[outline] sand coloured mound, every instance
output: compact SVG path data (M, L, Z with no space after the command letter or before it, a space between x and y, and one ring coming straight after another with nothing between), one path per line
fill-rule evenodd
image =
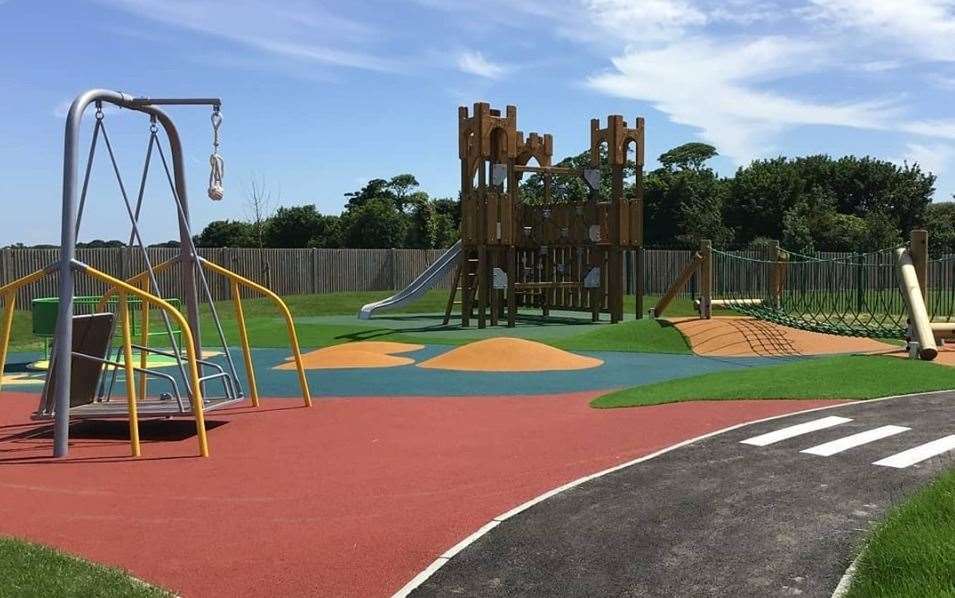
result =
M422 349L423 345L382 341L361 341L352 343L346 343L323 348L305 353L302 357L304 368L308 370L323 369L376 368L395 367L414 363L414 359L393 355L415 351ZM274 368L281 370L295 370L294 360L290 357L282 364Z
M507 337L495 337L467 344L437 356L418 365L423 368L462 371L497 372L531 372L579 370L593 368L604 364L600 359L578 355L537 342L524 339Z
M886 352L895 349L892 345L865 338L830 335L796 329L747 317L716 317L709 320L694 318L679 318L670 320L688 340L693 351L701 356L758 356L765 357Z

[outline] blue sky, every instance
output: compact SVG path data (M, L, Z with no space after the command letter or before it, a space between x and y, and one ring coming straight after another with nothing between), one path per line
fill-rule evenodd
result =
M314 203L325 213L338 213L345 194L372 178L410 172L435 196L453 196L457 193L456 107L476 101L517 105L520 128L553 133L558 156L577 153L588 145L589 118L614 113L647 117L647 158L681 143L698 139L715 145L722 155L713 164L725 175L754 158L815 153L871 155L896 161L916 161L939 176L935 201L948 200L955 191L955 3L951 0L588 0L380 1L346 2L238 0L0 0L0 71L4 93L0 97L0 244L58 241L63 115L70 99L85 88L106 87L151 96L221 96L224 102L223 153L226 161L226 200L215 204L204 197L211 143L208 110L191 107L172 110L185 140L195 230L214 219L247 217L249 179L264 181L276 206ZM128 225L106 161L98 161L82 238L127 238ZM147 124L123 110L106 115L128 186L135 187L145 148ZM175 238L174 216L160 178L153 176L142 226L149 242Z

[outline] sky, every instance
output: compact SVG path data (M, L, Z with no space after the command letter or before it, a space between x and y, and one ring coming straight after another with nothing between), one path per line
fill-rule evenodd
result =
M323 1L311 0L0 0L0 243L57 243L60 227L63 133L68 102L85 89L103 87L146 96L215 96L223 98L222 155L225 161L225 200L214 203L206 198L212 142L208 108L170 108L184 139L194 232L212 220L249 218L248 195L253 178L271 194L271 206L315 204L322 213L339 213L346 193L360 188L367 180L411 172L433 196L457 196L457 107L484 100L497 107L517 104L519 129L554 134L556 157L578 154L589 146L589 119L614 114L646 118L648 169L656 165L652 158L681 143L703 140L721 153L711 164L724 176L757 158L825 153L834 156L853 154L914 163L938 175L936 201L949 201L955 189L955 0L507 0ZM105 153L96 157L81 240L129 238L129 222ZM130 111L107 110L104 118L127 190L136 195L147 142L148 123ZM142 227L147 243L176 238L175 210L158 167L148 176ZM88 143L94 115L87 113L84 143Z

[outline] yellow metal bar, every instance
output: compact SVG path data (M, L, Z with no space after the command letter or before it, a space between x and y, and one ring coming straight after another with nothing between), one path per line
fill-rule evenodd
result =
M133 457L140 457L141 451L139 433L138 410L136 388L136 382L133 363L132 341L130 317L126 293L121 291L118 294L118 309L120 317L123 343L124 362L128 409L131 453Z
M151 285L150 277L148 271L143 271L125 280L126 283L133 285ZM158 274L164 271L179 261L179 257L175 257L157 264L153 268L154 274ZM101 311L105 309L110 298L117 292L117 288L108 288L104 293L98 304L97 309Z
M269 289L237 274L204 258L199 257L200 264L238 284L258 292L270 298L278 308L286 323L291 348L296 365L305 405L311 406L311 398L293 319L285 302L276 294Z
M231 289L235 313L236 315L240 338L250 395L253 406L258 407L260 403L257 388L250 347L241 299L239 283L235 280L231 280Z
M20 278L0 287L0 296L5 296L12 292L17 290L22 287L33 283L39 280L49 274L48 269L42 269Z
M3 297L4 309L0 326L0 390L2 390L3 377L11 332L16 301L16 295L15 291L10 291Z
M172 305L160 298L97 270L87 265L78 263L87 274L108 284L116 287L120 290L140 298L167 312L180 328L186 348L190 382L193 391L192 398L192 407L195 421L201 456L205 457L209 456L208 444L204 418L203 405L199 380L197 358L193 341L193 334L183 315Z
M141 328L140 343L142 348L140 350L140 366L139 391L138 395L141 401L146 398L148 389L148 379L146 370L148 363L149 327L150 305L147 301L141 301ZM143 291L149 292L151 288L150 280L147 278L142 284Z
M2 388L2 379L9 347L9 343L16 302L16 292L22 287L34 283L49 274L53 270L50 267L37 271L10 282L0 287L0 296L4 303L4 309L0 323L0 388Z

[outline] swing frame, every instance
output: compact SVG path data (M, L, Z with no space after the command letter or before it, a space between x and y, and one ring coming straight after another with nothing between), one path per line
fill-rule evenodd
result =
M48 275L58 274L58 307L51 361L47 381L56 380L45 407L42 401L38 416L54 419L54 457L68 456L71 400L72 357L79 356L125 370L131 452L134 457L140 454L138 427L139 409L156 401L146 402L146 374L164 376L134 366L128 298L139 298L147 322L149 305L160 310L168 330L173 319L181 331L185 357L173 338L173 348L191 403L188 411L152 413L157 416L189 415L194 416L201 457L209 455L203 411L234 403L244 398L236 371L204 272L205 268L229 279L240 325L241 342L253 406L259 406L250 350L241 309L240 287L272 299L287 323L291 348L298 370L305 406L312 405L292 318L283 300L269 290L199 256L192 238L182 145L175 123L159 106L212 106L213 124L221 106L220 98L147 98L104 89L93 89L78 96L71 104L65 124L64 146L60 260L37 272L0 287L3 310L0 322L0 372L5 362L17 290ZM147 270L124 281L76 260L76 243L98 136L102 133L132 226L130 247L136 239L145 259ZM74 278L78 271L107 285L102 304L113 294L117 295L119 307L117 317L122 335L123 363L109 361L106 357L73 352ZM137 225L154 142L159 152L177 209L180 238L180 255L154 267L150 262ZM151 135L136 209L132 208L102 120L104 103L146 114L151 120ZM203 399L205 382L227 374L203 376L203 367L213 365L202 360L198 280L202 283L227 358L230 379L223 381L227 396L208 403ZM78 182L79 148L83 114L92 103L97 107L97 120L81 192ZM161 297L156 273L172 266L179 266L184 314ZM167 139L172 165L171 173L155 133L161 126ZM78 407L76 417L96 417L96 413L81 415ZM148 347L141 346L143 361ZM138 386L135 379L135 372L141 373Z

